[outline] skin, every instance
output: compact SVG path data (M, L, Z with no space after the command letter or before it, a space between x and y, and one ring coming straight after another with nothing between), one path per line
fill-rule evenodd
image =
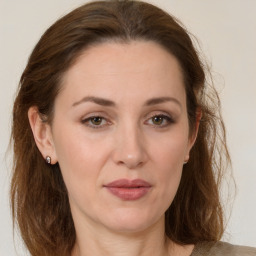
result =
M189 158L189 153L195 141L197 130L190 137L186 107L186 96L180 67L175 57L170 54L156 43L140 41L127 44L110 42L91 47L84 52L67 72L63 78L63 87L55 102L53 122L51 126L40 120L36 107L30 108L28 115L37 145L43 156L51 156L52 164L58 162L68 191L71 209L77 235L77 242L71 255L75 256L96 255L175 255L189 256L194 245L180 246L167 239L164 234L164 214L173 200L180 182L183 165ZM121 178L132 179L142 179L149 182L152 186L148 193L140 199L131 201L122 200L109 192L104 186L110 182ZM94 97L106 99L112 103L100 100L95 101ZM92 119L96 116L101 118Z

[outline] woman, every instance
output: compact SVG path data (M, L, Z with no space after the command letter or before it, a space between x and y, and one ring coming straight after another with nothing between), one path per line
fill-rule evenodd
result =
M17 221L24 241L31 255L156 255L194 255L255 255L255 249L235 246L219 242L223 232L223 214L218 191L225 164L229 162L223 123L218 111L218 98L213 89L207 87L203 66L186 31L174 18L152 5L135 1L109 1L86 4L66 15L50 27L41 38L31 55L20 81L20 86L13 111L14 172L12 182L12 202L13 216Z

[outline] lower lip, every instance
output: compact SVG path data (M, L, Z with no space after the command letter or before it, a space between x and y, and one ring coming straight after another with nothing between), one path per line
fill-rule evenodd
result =
M123 200L137 200L141 198L147 194L149 192L150 188L151 187L142 187L136 188L112 187L106 187L112 194L118 197Z

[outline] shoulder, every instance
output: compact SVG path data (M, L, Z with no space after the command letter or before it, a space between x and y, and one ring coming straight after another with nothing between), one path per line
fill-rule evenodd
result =
M201 242L203 243L198 243L195 247L193 252L192 252L191 256L242 256L256 256L256 248L251 247L234 245L224 242Z

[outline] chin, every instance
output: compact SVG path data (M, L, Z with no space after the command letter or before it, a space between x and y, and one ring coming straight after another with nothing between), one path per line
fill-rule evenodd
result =
M107 226L111 229L121 233L136 233L145 231L154 226L154 224L162 220L163 218L163 224L164 222L164 214L162 219L162 216L156 216L152 215L152 210L147 213L138 209L119 209L118 211L109 218L105 218L105 222L105 226ZM107 220L108 223L106 223Z

